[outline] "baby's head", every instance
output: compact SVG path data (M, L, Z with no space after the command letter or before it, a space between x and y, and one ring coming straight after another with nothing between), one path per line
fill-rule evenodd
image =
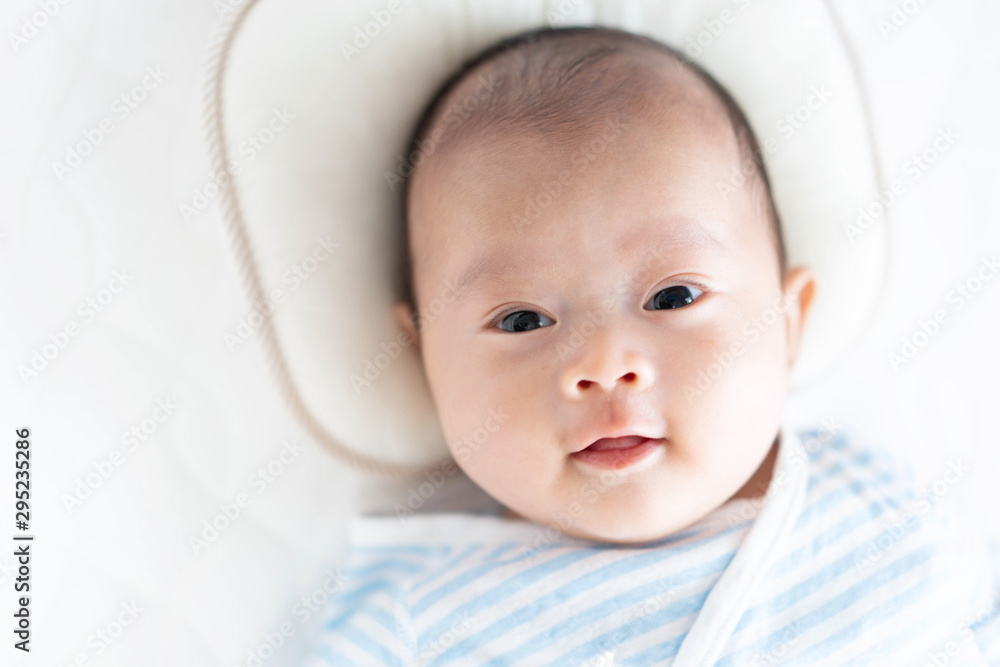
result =
M730 498L761 494L770 478L784 400L814 282L808 268L787 269L780 227L757 144L738 106L708 75L656 41L607 29L541 30L506 41L475 58L441 89L419 124L412 146L417 164L405 187L406 259L402 300L395 312L414 337L449 448L460 466L481 488L519 515L574 536L606 542L635 543L662 538L697 520ZM597 440L633 435L653 441L617 454L585 449ZM734 169L747 176L733 192Z

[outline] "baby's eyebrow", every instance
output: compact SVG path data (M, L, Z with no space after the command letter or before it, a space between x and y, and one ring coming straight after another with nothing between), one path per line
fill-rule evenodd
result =
M726 245L707 227L700 223L691 221L684 224L665 224L651 232L624 239L622 243L622 250L632 248L631 256L633 260L644 258L661 253L665 255L671 252L684 249L705 249L721 251L726 249Z
M457 300L472 294L486 284L488 278L509 278L520 270L510 264L508 253L499 252L481 255L471 262L453 283L455 293L458 294Z
M653 232L633 235L631 244L627 238L622 241L620 251L630 249L629 256L634 261L648 259L650 255L665 254L682 249L699 248L721 250L725 249L725 244L702 224L691 223L683 225L666 225L659 227ZM465 269L453 282L453 289L458 296L456 300L466 297L482 288L490 278L508 279L518 274L522 269L509 261L515 256L511 253L499 251L480 255L468 265ZM524 256L520 257L522 265L531 265L531 261L525 261Z

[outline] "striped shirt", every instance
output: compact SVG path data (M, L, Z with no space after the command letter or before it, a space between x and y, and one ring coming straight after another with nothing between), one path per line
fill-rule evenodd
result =
M858 444L856 436L823 428L802 432L782 427L774 476L765 498L732 500L676 535L640 545L616 545L576 539L530 521L452 512L396 517L355 517L350 525L350 552L343 567L345 585L324 610L323 630L305 667L371 665L457 667L495 665L588 667L738 665L1000 665L1000 551L989 549L978 532L946 509L947 488L966 471L959 462L925 489L915 489L912 473L901 471L884 452Z

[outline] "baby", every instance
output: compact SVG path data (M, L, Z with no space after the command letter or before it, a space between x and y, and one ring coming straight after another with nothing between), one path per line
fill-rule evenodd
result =
M783 427L782 411L816 281L809 267L788 268L780 225L756 139L738 105L711 76L659 42L612 29L539 30L504 41L470 61L439 91L419 123L408 155L418 156L404 190L407 264L398 321L413 335L450 450L464 474L505 508L501 516L441 512L356 520L351 527L352 552L310 665L539 665L1000 664L1000 597L995 566L975 534L945 516L933 498L918 494L883 455L858 445L835 421L803 434ZM748 175L737 192L724 191L735 168ZM420 317L432 300L448 304L430 317Z

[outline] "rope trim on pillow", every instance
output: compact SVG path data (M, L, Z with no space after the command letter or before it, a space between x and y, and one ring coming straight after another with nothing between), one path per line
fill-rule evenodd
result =
M406 465L382 460L359 453L345 446L326 431L306 405L293 379L281 347L271 317L264 317L259 332L269 370L287 406L309 435L325 447L344 463L357 469L389 479L409 478L439 469L451 459L447 458L429 466ZM210 42L205 60L205 69L203 118L210 173L220 173L229 162L229 148L224 128L224 103L222 90L230 52L235 36L257 0L246 0L221 21ZM233 179L228 179L225 185L220 187L219 206L245 291L251 303L263 303L265 299L258 267L243 218Z

